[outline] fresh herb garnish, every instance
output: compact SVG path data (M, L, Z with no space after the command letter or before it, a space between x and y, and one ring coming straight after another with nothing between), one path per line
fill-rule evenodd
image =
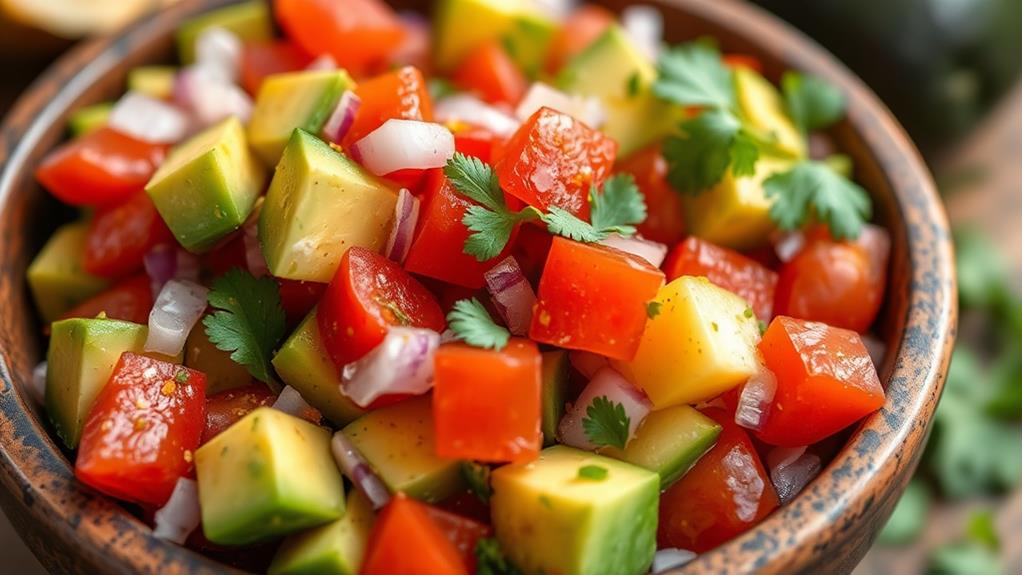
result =
M623 449L627 442L629 435L630 419L626 413L622 404L612 401L606 396L599 396L586 408L586 416L582 421L583 429L590 442L597 446L611 446Z
M661 53L657 61L658 77L653 86L654 93L662 99L685 106L702 106L723 109L733 108L735 104L733 74L723 61L718 49L704 42L692 42L674 47Z
M246 367L252 376L268 384L276 385L272 375L271 359L274 347L285 334L285 314L282 308L277 284L271 277L257 278L237 268L233 268L215 280L208 297L209 304L218 311L207 316L203 321L208 339L220 350L230 352L232 360Z
M477 561L476 572L477 575L521 575L521 571L514 566L505 556L496 538L482 538L477 541L474 552Z
M597 481L601 481L607 478L609 472L607 468L597 465L588 465L578 468L578 478L583 479Z
M827 128L842 118L846 112L846 100L842 92L822 79L796 72L788 72L783 75L781 85L786 107L789 115L797 127L806 133Z
M492 493L490 484L491 468L486 465L470 461L463 461L461 464L461 473L467 484L470 491L484 504L488 504Z
M591 215L591 225L604 240L607 235L614 233L626 236L634 235L637 231L635 225L642 223L647 218L647 207L643 196L640 192L631 174L618 174L607 179L599 193L594 186L590 191Z
M871 202L867 192L857 184L839 175L823 163L807 161L797 165L789 171L773 175L763 182L766 197L774 199L769 214L780 229L793 230L803 227L812 217L827 224L834 239L857 239L863 225L871 216Z
M649 301L646 306L647 318L652 319L656 317L660 314L662 306L662 302L653 301Z
M177 372L174 377L175 383L187 383L190 378L189 372L183 369Z
M638 71L632 73L629 77L626 84L626 93L629 98L635 98L639 93L641 89L641 77Z
M663 154L669 163L668 180L680 193L697 194L710 188L722 180L729 166L736 176L752 175L760 153L756 142L735 115L725 110L709 110L681 124L681 135L669 137L664 143Z
M448 326L457 338L472 346L488 349L501 350L506 346L510 338L510 333L506 328L495 323L483 305L475 298L459 300L447 316Z

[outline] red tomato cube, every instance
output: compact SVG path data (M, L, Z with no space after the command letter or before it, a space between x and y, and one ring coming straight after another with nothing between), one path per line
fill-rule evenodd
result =
M142 269L144 256L156 245L173 241L173 236L146 192L138 192L124 203L107 209L98 210L90 224L87 236L83 266L88 273L105 277L120 277Z
M312 58L291 42L284 40L250 43L243 44L240 66L240 83L245 90L254 97L257 93L264 79L271 75L302 70L312 62Z
M484 101L494 104L505 104L516 107L528 88L528 80L498 41L491 41L473 50L453 74L452 79L455 85L467 91L477 93Z
M664 282L664 274L643 259L606 246L576 242L555 236L541 278L529 336L535 341L569 349L587 351L625 361L631 360L636 353L647 319L647 303L653 299Z
M361 99L361 104L352 124L342 143L346 149L381 126L389 119L399 119L433 121L432 104L423 74L417 68L406 66L360 83L353 92Z
M461 515L447 511L434 506L426 506L427 513L432 521L437 525L447 538L455 547L461 557L466 568L471 573L475 573L477 562L475 554L475 547L479 540L492 536L492 527Z
M399 492L378 515L372 529L359 575L465 575L469 573L455 545L451 543L442 530L431 518L426 505L414 500Z
M589 196L592 186L599 187L611 173L618 147L615 141L571 116L544 107L532 115L515 133L503 148L501 157L494 166L502 187L510 194L532 206L545 211L553 205L588 221L590 211Z
M515 338L501 351L481 349L461 344L443 345L436 354L433 404L437 454L443 457L494 462L521 462L536 458L542 445L541 430L541 356L535 344L528 340Z
M631 174L644 197L649 215L646 220L637 226L640 234L646 239L671 245L683 240L685 231L685 222L681 195L671 187L667 180L667 160L662 156L659 143L635 153L619 163L619 171Z
M490 163L494 155L494 149L497 145L499 138L487 130L469 125L453 126L455 138L455 150L467 156L475 157L485 163Z
M264 383L258 382L247 386L226 390L208 397L205 407L205 421L203 431L201 436L200 445L204 444L217 435L225 430L251 412L260 407L272 405L277 398Z
M757 435L762 441L774 445L789 447L811 445L845 428L884 405L885 395L869 353L857 332L806 321L780 316L770 324L759 346L766 366L777 376L777 389L763 428Z
M109 318L147 325L153 302L151 279L144 273L125 280L83 302L63 315L60 319L75 318L93 318L102 313Z
M178 365L127 352L121 356L110 378L97 397L85 422L75 465L75 475L80 481L112 497L133 502L162 506L170 496L178 479L189 473L192 467L192 454L197 447L205 424L204 410L206 379L204 374Z
M733 250L719 246L692 236L675 246L670 253L664 266L668 282L683 276L705 276L714 284L740 296L750 305L760 320L769 321L772 317L774 295L777 282L777 274L755 261Z

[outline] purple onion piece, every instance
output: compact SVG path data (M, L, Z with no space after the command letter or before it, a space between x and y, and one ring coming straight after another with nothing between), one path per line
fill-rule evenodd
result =
M574 404L568 409L558 426L558 440L567 445L581 449L594 450L597 446L590 441L583 428L582 420L586 417L588 408L597 397L605 397L610 401L621 404L629 420L628 438L632 438L641 421L652 411L652 405L648 398L616 371L609 367L605 367L596 374L583 390Z
M191 281L174 279L167 282L157 297L149 316L148 335L144 347L145 352L154 352L173 357L181 353L188 335L206 309L208 289Z
M325 140L336 144L340 144L352 125L362 103L360 97L350 90L343 93L333 111L321 130L321 134Z
M384 483L376 474L351 441L346 437L342 431L336 431L331 442L331 448L335 461L340 469L367 498L376 510L385 506L390 500L390 492Z
M663 244L638 237L626 237L619 234L612 234L599 243L639 257L648 262L655 267L659 268L665 259L669 248Z
M420 395L429 391L433 384L433 358L440 341L440 335L432 330L420 328L394 327L389 330L383 342L361 359L345 366L342 371L341 392L361 407L366 407L383 395L403 393Z
M509 256L503 260L484 274L488 289L497 310L513 335L527 335L532 319L532 313L536 300L535 292L522 271L518 263L513 256Z
M243 242L245 249L246 266L251 274L255 277L263 277L270 274L265 258L261 249L260 242L258 236L258 218L251 218L245 225L243 231Z
M294 388L287 384L273 403L272 408L302 419L304 419L316 424L320 424L321 416L319 411L304 400L300 393Z
M789 503L810 481L818 475L822 468L822 463L819 456L802 448L776 448L767 455L768 462L773 461L770 465L770 478L781 504ZM795 455L797 449L803 450L801 454ZM776 455L779 450L785 451Z
M447 127L431 122L401 119L389 119L384 124L355 143L352 147L361 158L361 164L369 171L378 176L385 176L401 170L410 169L420 170L443 167L455 153L455 142L453 134Z
M402 188L399 192L397 202L395 206L395 221L385 248L385 256L398 263L403 263L409 252L413 241L420 211L420 201L407 188Z
M767 368L761 365L758 371L742 387L734 419L737 424L747 429L761 431L767 420L777 387L776 376Z

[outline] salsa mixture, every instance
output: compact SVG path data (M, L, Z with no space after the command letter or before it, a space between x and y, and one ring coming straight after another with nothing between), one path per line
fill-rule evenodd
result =
M870 222L872 201L826 131L845 116L843 93L816 77L765 70L755 57L722 51L710 37L665 47L657 9L635 5L619 16L598 7L546 0L440 0L431 18L397 12L380 0L250 0L188 20L177 32L180 65L134 68L120 100L78 110L70 120L71 137L41 161L36 178L79 217L55 231L27 272L50 348L32 386L83 485L122 501L161 537L238 565L279 574L640 574L674 568L750 529L801 490L840 448L852 426L885 404L871 352L884 353L867 334L884 299L890 239Z

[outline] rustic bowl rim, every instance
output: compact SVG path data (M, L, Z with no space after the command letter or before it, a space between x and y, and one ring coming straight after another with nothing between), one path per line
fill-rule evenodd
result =
M855 565L886 517L918 462L943 385L954 339L957 313L953 258L947 219L930 175L912 143L882 103L835 58L799 32L755 6L728 1L659 0L664 4L746 40L761 52L790 67L818 75L841 87L849 95L849 123L862 139L893 190L898 215L905 227L908 273L905 323L890 371L887 405L863 424L821 475L796 499L767 518L760 526L700 557L683 572L730 573L799 571L811 565ZM224 566L188 550L151 537L148 527L110 501L76 485L66 458L34 416L32 407L15 386L23 388L31 374L10 372L7 349L0 349L0 483L6 491L4 509L16 515L36 552L51 542L26 533L33 526L75 553L69 562L43 556L46 565L74 571L100 565L117 572L223 572ZM43 134L61 119L90 86L111 71L142 37L172 33L174 24L189 15L236 0L192 0L179 3L155 18L139 21L112 37L96 39L76 48L52 65L17 102L0 130L0 213L7 208L14 185L28 168L26 160ZM849 528L866 522L872 526L860 532L853 558L826 557ZM10 263L0 262L5 277L24 278L24 269L7 269ZM6 300L14 289L25 290L23 278L0 290ZM61 86L49 102L40 99L44 86ZM25 471L42 468L43 474Z

